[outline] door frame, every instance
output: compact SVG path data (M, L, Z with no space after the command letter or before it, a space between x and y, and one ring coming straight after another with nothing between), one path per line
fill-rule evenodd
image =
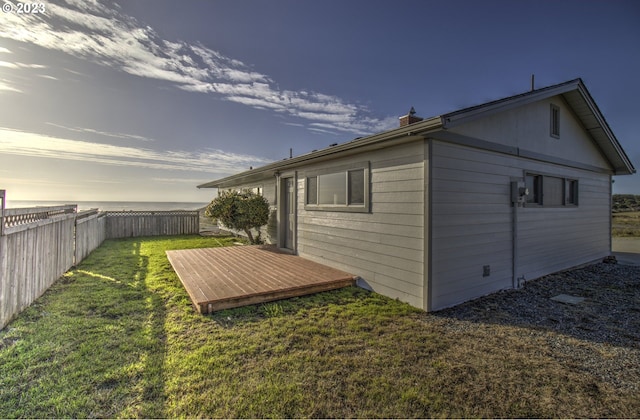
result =
M297 253L297 209L298 205L297 200L297 172L292 171L290 172L286 172L279 175L277 184L278 188L278 201L279 203L277 215L278 225L278 246L281 250L295 254ZM291 248L286 248L287 220L287 216L285 213L287 209L286 199L287 199L286 183L288 179L291 179L293 183L293 207L292 211L293 215L292 232L292 241Z

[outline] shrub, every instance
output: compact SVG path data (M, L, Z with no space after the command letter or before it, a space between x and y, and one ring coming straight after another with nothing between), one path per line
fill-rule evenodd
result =
M208 205L205 211L206 216L216 218L226 226L231 229L240 230L244 231L252 244L261 242L259 228L267 224L269 217L269 204L267 199L262 196L249 191L238 192L234 190L224 191ZM255 239L251 231L254 228L258 230L258 234Z

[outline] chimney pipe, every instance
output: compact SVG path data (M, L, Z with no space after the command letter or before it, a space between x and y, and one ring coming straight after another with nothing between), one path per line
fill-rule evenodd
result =
M408 114L404 116L399 117L400 123L400 127L403 127L423 120L423 118L416 116L416 112L413 106L411 108Z

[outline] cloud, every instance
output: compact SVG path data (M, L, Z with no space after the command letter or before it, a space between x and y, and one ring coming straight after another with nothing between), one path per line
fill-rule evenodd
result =
M196 185L204 183L210 179L184 178L174 178L176 177L169 178L155 177L150 179L154 182L165 184L182 184L190 186Z
M134 167L174 171L192 171L208 173L225 174L237 173L239 169L266 164L268 160L253 156L229 153L213 149L195 152L179 151L157 151L145 148L128 147L66 139L0 127L0 153L15 155L61 159L76 161L91 162L108 165Z
M13 62L0 61L0 67L10 68L15 69L25 69L23 68L39 69L46 68L47 66L36 64L28 64L17 62Z
M0 47L0 53L12 53L11 51L6 48L2 47Z
M2 79L1 81L0 79L0 92L3 91L10 92L23 93L22 91L10 85L7 80Z
M60 128L70 131L91 134L95 134L108 137L128 140L147 141L154 141L154 140L143 136L135 135L120 133L106 132L88 128L76 127L68 127L61 125L48 122L45 124Z
M294 91L280 89L272 78L253 69L241 61L228 57L199 43L191 43L162 39L155 30L122 13L116 3L109 7L98 1L66 0L61 4L47 3L47 13L43 15L15 14L11 13L0 16L4 22L0 26L0 36L72 55L137 76L164 81L186 91L215 95L227 100L260 109L268 110L288 116L292 121L324 124L323 129L333 132L345 132L359 134L367 134L388 129L396 125L396 118L391 125L388 118L376 118L365 106L344 102L340 97L304 90Z

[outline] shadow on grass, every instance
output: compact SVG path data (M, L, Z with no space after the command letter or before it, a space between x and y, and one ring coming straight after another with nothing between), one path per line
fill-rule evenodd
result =
M166 312L162 298L150 291L146 282L149 268L149 257L141 254L141 241L124 240L106 242L75 269L69 272L11 324L7 334L11 336L14 344L0 351L0 373L3 378L3 390L0 397L0 417L74 417L139 417L154 418L163 417L163 365L166 352L164 326Z
M574 270L549 275L535 281L527 282L523 288L518 290L508 290L487 296L447 309L433 313L435 317L450 318L477 323L498 324L552 331L582 340L640 349L640 268L600 263ZM557 302L549 299L560 294L583 297L584 301L577 304L569 304Z

